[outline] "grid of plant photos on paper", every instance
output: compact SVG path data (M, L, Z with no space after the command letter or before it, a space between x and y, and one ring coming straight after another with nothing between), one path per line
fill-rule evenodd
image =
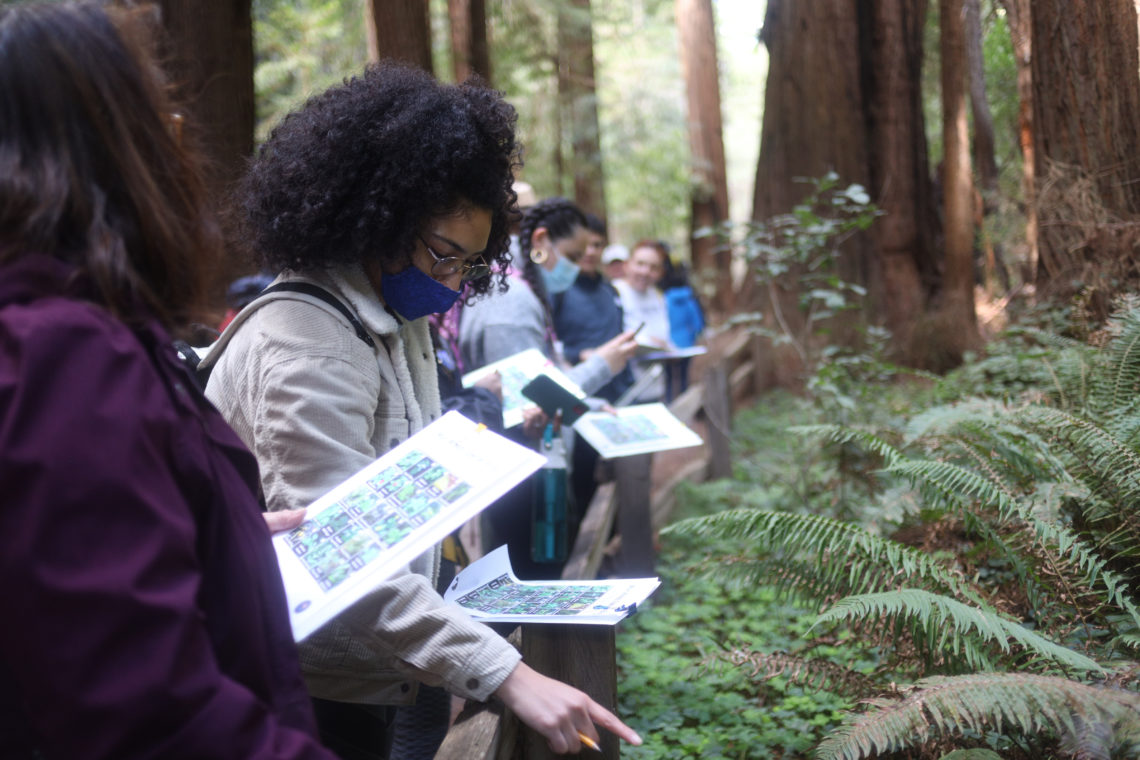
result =
M411 532L441 512L445 505L455 502L470 490L470 486L420 451L412 451L337 502L340 509L329 509L290 532L286 541L322 589L328 591L377 558L382 551L395 545Z
M644 415L629 415L617 418L607 419L599 417L591 420L591 424L601 433L613 443L622 445L652 441L663 439L669 437L650 418Z
M494 615L547 615L572 616L588 611L611 587L607 585L576 585L536 586L519 584L513 581L509 575L504 574L457 599L457 603L467 609Z
M522 394L522 389L527 385L531 378L522 369L512 366L507 366L499 369L501 377L503 401L503 412L504 416L513 411L521 409L534 403Z

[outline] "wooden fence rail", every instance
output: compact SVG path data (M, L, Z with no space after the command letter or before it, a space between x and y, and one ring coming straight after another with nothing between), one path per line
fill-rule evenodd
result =
M705 449L677 467L653 488L651 454L612 460L613 479L598 488L581 521L578 536L562 575L564 580L596 579L604 558L609 554L620 577L653 576L653 536L668 520L675 505L674 491L681 481L696 481L731 476L731 422L733 406L756 391L759 344L746 330L726 340L722 354L705 367L701 382L691 386L670 403L670 411L684 423L704 429ZM512 636L528 664L540 672L573 685L612 710L616 707L615 629L610 626L554 625L522 625ZM546 760L554 757L543 738L526 727L496 701L466 704L436 755L436 760ZM616 737L602 733L602 760L617 760L621 751ZM617 535L610 538L616 522Z

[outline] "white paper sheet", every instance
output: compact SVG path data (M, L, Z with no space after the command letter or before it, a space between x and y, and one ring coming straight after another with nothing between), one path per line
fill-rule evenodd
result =
M702 445L703 441L696 433L686 426L661 403L654 403L617 408L617 415L607 412L589 412L575 422L572 428L605 458L613 458Z
M546 374L579 398L584 399L587 394L571 380L551 361L537 349L528 349L465 374L462 379L463 387L470 387L480 379L497 370L501 373L503 392L503 407L504 427L508 429L523 422L522 410L526 407L533 406L534 402L524 396L521 389L534 378L541 374Z
M456 412L448 413L310 505L303 525L273 538L284 584L295 641L302 640L453 531L543 464L545 457L488 430Z
M444 595L445 600L456 603L475 619L484 622L503 622L612 625L631 614L661 584L658 578L618 579L599 581L521 581L513 574L506 545L502 546L465 568L453 581Z

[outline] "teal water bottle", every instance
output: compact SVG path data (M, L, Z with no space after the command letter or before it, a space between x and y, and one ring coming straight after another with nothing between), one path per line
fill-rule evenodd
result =
M532 501L532 532L531 549L532 559L538 563L560 563L565 561L568 555L567 538L567 497L565 453L561 436L554 432L554 424L547 424L542 441L542 452L547 458L546 464L539 470L534 479L534 497Z

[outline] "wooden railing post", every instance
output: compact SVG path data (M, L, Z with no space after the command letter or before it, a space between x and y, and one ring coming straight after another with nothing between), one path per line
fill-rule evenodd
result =
M703 382L704 392L703 404L707 426L707 440L709 451L709 478L714 479L731 477L732 472L730 442L732 409L728 374L721 363L712 366L706 371Z
M522 626L522 650L524 661L539 672L580 689L600 704L616 713L616 672L615 627L606 625L565 625L535 624ZM522 756L528 760L546 760L559 757L577 757L552 753L545 738L527 727L522 726ZM599 730L602 760L617 760L620 754L619 739L605 730ZM597 757L597 753L585 750L590 756Z
M655 556L650 502L652 453L619 458L614 463L617 498L617 531L621 538L620 549L615 563L618 576L631 578L650 577L655 575Z

